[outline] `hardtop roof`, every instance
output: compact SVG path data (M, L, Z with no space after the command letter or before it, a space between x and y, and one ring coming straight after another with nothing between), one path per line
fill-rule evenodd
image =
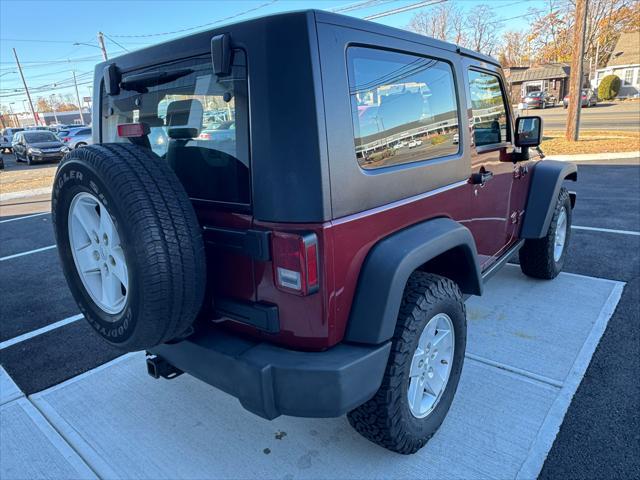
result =
M306 15L318 23L332 24L389 36L449 51L454 51L468 57L500 66L499 62L495 58L454 44L416 33L349 16L322 10L307 9L288 11L221 25L214 28L184 36L163 42L112 58L96 65L96 71L111 63L118 63L132 64L131 60L140 58L140 54L147 53L152 57L158 52L176 51L175 47L179 47L189 40L204 39L220 33L226 28L237 25L254 23L257 27L273 19L278 18Z

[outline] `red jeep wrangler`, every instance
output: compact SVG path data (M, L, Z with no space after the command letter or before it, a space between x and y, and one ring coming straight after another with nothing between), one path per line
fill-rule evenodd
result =
M149 374L170 379L184 371L238 398L246 409L269 420L281 415L331 417L347 414L352 426L368 439L396 452L413 453L424 445L443 421L455 394L464 359L466 339L465 297L482 294L485 281L518 252L523 273L538 278L553 279L564 265L575 195L563 188L564 180L577 180L575 165L539 159L542 124L540 117L514 117L500 66L494 59L441 41L373 23L319 11L304 11L246 21L133 52L97 65L94 86L94 145L68 153L57 171L53 194L54 223L61 261L70 289L87 320L107 342L126 351L147 350Z

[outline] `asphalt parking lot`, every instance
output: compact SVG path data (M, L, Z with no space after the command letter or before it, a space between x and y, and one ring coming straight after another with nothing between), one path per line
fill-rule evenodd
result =
M578 203L574 212L571 245L565 271L583 275L626 282L622 297L571 405L541 474L541 478L632 478L640 471L640 421L637 413L640 409L640 314L640 167L637 161L619 161L603 165L591 163L579 166L579 182L569 186L578 193ZM26 395L33 394L94 368L120 355L118 351L108 346L77 316L78 310L68 291L59 265L53 237L47 196L0 201L0 363Z

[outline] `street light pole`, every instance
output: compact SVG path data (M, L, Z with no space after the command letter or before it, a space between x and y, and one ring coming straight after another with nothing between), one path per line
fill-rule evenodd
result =
M17 66L23 83L30 108L34 121L34 125L38 126L38 123L34 107L32 101L25 78L23 74L22 68L19 61L15 47L13 51Z
M55 94L51 94L50 97L51 105L54 117L54 120L57 126L59 124L56 112L55 105Z
M82 102L81 104L77 83L76 78L75 71L72 71L76 94L79 111L81 122L84 126L84 123L85 125L84 118L82 111Z
M10 104L9 102L9 110L12 117L13 115L13 121L15 124L15 126L20 127L22 126L19 120L19 117L14 112L12 106L15 102L11 102Z

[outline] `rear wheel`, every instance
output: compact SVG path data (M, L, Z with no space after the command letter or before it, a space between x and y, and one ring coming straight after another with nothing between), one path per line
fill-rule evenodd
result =
M422 448L437 430L447 414L456 391L463 363L466 344L466 315L461 293L457 285L449 279L424 272L414 272L407 283L392 343L389 360L381 386L373 398L348 414L349 423L365 438L390 450L405 454L411 454Z
M75 150L66 155L59 166L54 183L52 206L54 228L63 270L71 291L83 314L95 330L114 346L127 351L142 350L179 337L189 329L200 309L204 295L205 275L204 248L197 219L184 189L166 163L149 150L132 145L104 144Z
M544 279L553 279L560 273L563 267L570 238L572 213L570 197L568 191L562 187L556 203L554 214L546 236L540 239L528 239L520 250L519 259L522 272L529 276Z

